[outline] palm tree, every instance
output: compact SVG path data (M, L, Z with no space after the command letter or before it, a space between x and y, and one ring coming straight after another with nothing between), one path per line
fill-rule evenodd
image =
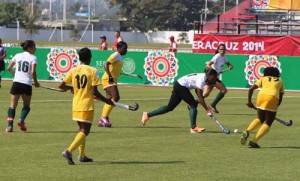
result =
M185 43L189 43L188 36L186 32L183 32L179 34L179 39L177 39L178 42Z
M73 24L70 26L70 28L71 32L70 37L74 42L78 41L80 39L81 35L80 36L81 31L78 27Z
M32 38L34 34L38 34L38 32L39 26L34 23L38 20L38 16L34 15L25 14L23 22L25 27L24 26L24 31L29 37L29 39L33 39Z

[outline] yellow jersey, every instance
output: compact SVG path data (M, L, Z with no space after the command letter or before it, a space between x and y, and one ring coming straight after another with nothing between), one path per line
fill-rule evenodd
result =
M269 76L265 76L261 78L254 84L261 88L260 92L258 93L261 94L270 95L276 97L278 100L279 98L279 93L284 93L284 89L282 80L280 78Z
M80 65L70 70L66 76L63 81L67 84L72 84L74 90L73 103L73 111L89 111L94 110L93 89L93 87L101 84L101 82L98 73L96 69L87 65Z
M110 55L110 56L107 60L109 63L110 61L109 67L108 67L111 74L114 79L115 82L117 82L119 76L122 70L123 64L123 62L121 54L118 52L114 52L114 53ZM105 72L102 77L102 80L108 80L108 78L109 78L107 73Z

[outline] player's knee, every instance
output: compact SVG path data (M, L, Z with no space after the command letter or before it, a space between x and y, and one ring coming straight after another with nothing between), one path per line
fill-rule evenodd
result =
M190 104L190 109L197 109L198 104L196 103L198 102L195 102Z
M225 88L220 91L224 94L228 93L227 92L227 88Z
M204 93L203 96L205 98L209 96L210 92L206 92L208 93Z
M274 120L266 120L265 123L270 127L271 127Z
M121 99L120 98L119 96L116 97L111 99L114 100L116 102L117 102Z
M90 129L87 129L81 128L79 131L84 133L86 137L87 136L88 136L90 132Z
M23 106L22 110L29 112L30 112L30 106L26 105L24 106Z

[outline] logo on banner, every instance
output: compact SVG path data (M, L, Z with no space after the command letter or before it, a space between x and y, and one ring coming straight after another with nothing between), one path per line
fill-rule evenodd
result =
M50 76L54 78L56 80L61 80L66 76L67 72L71 70L72 68L77 66L79 63L79 58L76 49L70 48L51 48L50 51L50 53L48 53L47 58L48 58L46 62L47 66L47 70L50 74Z
M251 3L254 9L257 10L262 10L266 9L270 1L271 0L251 0Z
M249 55L249 59L246 61L245 73L245 77L248 82L249 85L252 85L263 76L264 69L267 67L277 67L281 73L281 65L277 58L277 56L269 55Z
M145 70L144 74L146 75L148 81L149 81L154 85L163 86L167 86L171 83L173 83L176 76L179 68L178 63L178 61L174 54L166 51L157 51L155 52L148 52L148 56L145 59L144 70Z
M134 72L135 68L135 63L133 59L129 58L125 58L124 60L123 58L123 65L122 70L124 73L128 73L129 74Z

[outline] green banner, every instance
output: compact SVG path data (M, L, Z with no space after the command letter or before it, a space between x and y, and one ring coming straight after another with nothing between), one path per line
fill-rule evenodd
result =
M203 72L206 63L215 55L211 54L185 53L177 53L175 54L158 50L159 51L139 52L133 52L129 51L123 58L124 63L123 67L123 71L125 75L121 75L118 82L122 84L127 84L165 86L172 86L175 80L187 74L198 72ZM228 59L233 66L233 70L223 73L220 78L228 88L247 88L251 85L263 75L263 71L266 66L277 66L281 71L282 78L286 90L300 90L300 85L297 80L297 67L300 67L299 57L278 56L266 55L226 55ZM72 67L78 65L79 61L77 50L73 48L64 47L60 48L38 48L35 54L38 58L37 75L39 80L60 81ZM95 67L99 72L100 77L104 72L104 64L107 59L114 51L106 51L92 50L92 61L91 66ZM7 55L5 59L6 68L14 55L23 51L21 48L9 47L7 50ZM7 71L1 72L2 78L13 79L12 75ZM140 75L143 79L139 78Z

